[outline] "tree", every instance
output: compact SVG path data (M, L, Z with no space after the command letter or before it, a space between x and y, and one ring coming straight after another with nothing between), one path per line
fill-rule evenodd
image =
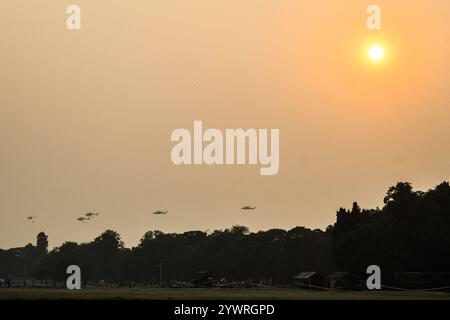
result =
M40 232L37 236L37 248L41 251L47 253L48 249L48 237L44 232Z
M400 182L387 190L384 208L363 209L355 201L350 208L340 208L336 215L336 222L325 231L296 227L290 230L272 229L266 231L250 232L245 226L236 226L223 230L216 230L209 234L201 231L192 231L181 233L166 233L156 230L146 232L136 248L126 249L118 233L111 230L106 231L87 244L66 243L47 253L36 269L49 278L60 279L65 277L65 268L71 264L78 264L83 271L83 277L92 280L159 282L159 265L164 264L164 281L190 281L195 278L198 271L207 270L216 279L225 278L230 281L250 280L254 282L271 279L275 283L289 283L296 272L316 270L326 273L335 270L365 273L367 265L376 264L382 268L384 273L403 271L450 271L450 184L445 182L426 192L414 191L410 183ZM0 251L0 270L5 273L22 275L24 266L30 271L39 259L35 258L36 246ZM39 237L38 247L47 247L44 234ZM22 258L25 252L26 260Z

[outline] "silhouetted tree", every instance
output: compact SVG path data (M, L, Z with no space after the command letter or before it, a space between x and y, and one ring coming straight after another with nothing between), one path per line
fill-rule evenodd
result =
M41 251L45 253L47 253L48 249L48 237L44 232L40 232L37 236L37 248Z
M74 263L81 267L83 280L134 281L159 283L159 271L162 264L164 272L164 280L191 281L199 270L209 271L213 276L230 280L270 280L281 283L289 283L293 275L300 271L317 270L325 273L334 270L364 272L368 265L377 264L385 271L450 271L450 184L445 182L426 192L414 191L410 183L400 182L388 189L383 208L363 209L355 201L350 209L340 208L337 212L335 225L327 227L325 231L296 227L290 230L272 229L266 231L250 232L247 227L236 225L229 229L210 232L192 231L181 233L166 233L156 230L146 232L137 247L126 249L117 231L107 230L91 242L79 244L70 241L46 253L48 242L45 233L39 233L37 247L29 245L24 248L0 250L0 273L22 275L23 271L34 270L35 275L55 279L64 279L67 266Z

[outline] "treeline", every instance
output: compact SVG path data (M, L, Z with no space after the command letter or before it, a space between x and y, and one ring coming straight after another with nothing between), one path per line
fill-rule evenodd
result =
M361 210L356 202L350 210L340 209L337 213L337 220L333 227L329 230L332 234L333 260L336 268L344 270L357 270L371 264L378 264L384 271L411 272L419 271L440 272L450 272L450 187L448 182L444 182L427 192L413 191L410 183L399 183L389 189L384 199L383 209Z
M335 270L363 273L368 265L377 264L385 271L450 271L450 185L445 182L426 192L414 191L409 183L399 183L387 191L383 208L365 210L354 203L352 209L338 209L336 223L323 231L297 227L290 230L273 229L254 233L242 226L235 226L230 229L218 230L211 233L192 231L179 234L150 231L145 234L137 247L125 248L119 234L111 230L106 231L91 242L79 244L69 241L47 253L42 236L40 246L9 250L0 250L0 274L24 275L63 281L67 276L65 272L68 265L75 264L81 267L84 280L89 281L104 280L114 282L130 281L159 283L161 270L164 282L192 280L198 271L207 270L216 279L224 278L228 280L271 280L275 283L285 283L290 281L293 275L302 271L319 271L325 273ZM28 254L19 255L20 250L36 251L33 261ZM33 266L23 271L23 265Z
M311 230L299 227L287 231L276 229L251 234L246 227L235 226L230 229L213 231L210 235L200 231L185 232L181 234L165 233L158 231L150 231L145 234L138 246L130 249L124 247L119 235L115 231L108 230L91 242L83 244L68 242L48 253L42 260L33 274L38 277L60 280L67 278L65 271L68 265L75 264L80 265L85 280L129 281L159 283L160 272L162 267L164 281L191 281L199 271L208 271L215 277L235 280L252 279L272 279L278 281L287 281L295 273L303 269L330 269L330 235L320 230Z

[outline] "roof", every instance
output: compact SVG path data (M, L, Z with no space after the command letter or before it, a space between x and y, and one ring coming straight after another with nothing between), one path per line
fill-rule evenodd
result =
M316 275L321 276L319 272L315 271L312 271L308 272L301 272L293 277L295 278L293 279L308 279Z

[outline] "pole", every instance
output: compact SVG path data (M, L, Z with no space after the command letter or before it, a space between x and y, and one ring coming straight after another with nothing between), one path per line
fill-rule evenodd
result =
M163 266L162 261L159 266L160 268L160 286L162 289L162 282L163 270Z
M22 254L23 258L23 276L25 280L26 277L26 255L24 250Z

